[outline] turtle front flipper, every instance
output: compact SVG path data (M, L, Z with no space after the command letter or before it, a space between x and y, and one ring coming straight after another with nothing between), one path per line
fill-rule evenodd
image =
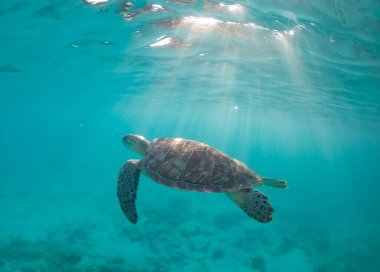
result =
M287 188L288 186L286 181L280 180L275 179L271 178L262 177L262 178L264 185L279 188Z
M139 179L140 173L139 165L139 160L128 160L121 169L119 173L117 189L117 195L119 200L120 206L123 212L131 223L136 224L138 219L135 203L136 203L136 198Z
M262 223L267 223L272 221L272 214L274 210L270 203L269 204L268 198L264 194L257 190L249 189L244 189L234 192L226 193L228 197L232 200L250 217Z

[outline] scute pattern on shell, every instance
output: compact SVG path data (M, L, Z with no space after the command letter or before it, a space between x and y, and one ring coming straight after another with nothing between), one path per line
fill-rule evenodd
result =
M146 152L143 162L144 169L151 178L162 184L172 187L185 190L207 191L214 192L225 192L234 191L245 186L249 188L249 184L242 184L237 177L237 169L245 175L249 176L255 173L244 165L221 152L205 144L199 142L177 138L160 138L152 141Z

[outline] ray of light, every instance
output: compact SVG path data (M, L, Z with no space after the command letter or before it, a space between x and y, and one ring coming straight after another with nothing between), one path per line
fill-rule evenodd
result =
M143 132L149 133L156 137L169 136L197 138L201 140L206 138L219 143L219 146L227 146L234 134L244 143L252 141L252 131L259 129L263 122L257 122L261 117L267 120L274 109L279 98L275 98L272 108L270 96L274 90L266 90L270 85L271 71L264 71L269 68L265 62L269 59L280 59L279 63L292 82L289 86L297 87L307 81L302 65L298 60L297 52L293 46L304 26L296 23L294 27L283 30L271 29L253 21L244 23L243 7L233 5L228 7L219 5L234 14L236 21L226 21L208 16L204 17L191 15L158 22L157 26L166 31L147 46L157 53L157 59L162 54L172 52L174 56L170 63L163 61L169 65L165 67L157 67L153 64L147 77L156 78L146 87L144 101L139 97L130 97L121 101L116 108L127 113L132 107L145 109L142 113L136 114L142 121ZM242 84L242 74L246 72L252 74L252 78ZM258 132L255 137L265 138ZM165 129L169 127L175 127L174 131ZM294 14L286 14L290 16L296 21ZM290 146L283 142L283 146ZM217 132L217 136L213 136Z

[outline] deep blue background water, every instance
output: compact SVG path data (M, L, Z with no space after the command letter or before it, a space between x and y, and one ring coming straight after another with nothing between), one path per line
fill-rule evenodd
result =
M379 217L380 135L380 10L377 1L264 1L213 2L205 1L173 2L157 1L153 7L144 1L135 1L132 9L119 12L122 1L111 1L102 5L87 4L81 1L1 1L0 6L0 223L0 271L367 271L376 271L380 264L376 257L380 249ZM116 182L119 169L126 160L140 157L124 148L120 138L127 133L141 134L150 139L161 137L185 137L205 142L248 164L260 174L288 180L289 189L260 188L270 199L275 208L274 221L264 225L249 219L222 194L205 194L169 189L142 176L137 201L139 220L138 225L131 225L120 211L116 196Z

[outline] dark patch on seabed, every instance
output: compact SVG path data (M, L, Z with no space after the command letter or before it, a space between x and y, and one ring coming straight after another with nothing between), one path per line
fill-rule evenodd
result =
M376 271L380 264L374 257L380 250L380 242L369 234L357 237L345 238L340 241L334 241L326 233L319 231L311 223L289 222L289 226L278 226L274 228L275 234L267 232L265 227L258 225L247 227L244 217L234 214L239 221L230 221L228 215L220 214L210 216L210 211L192 210L188 213L180 213L183 207L173 207L172 213L155 206L145 209L147 213L140 225L132 226L127 224L123 228L118 225L74 224L48 233L44 239L32 240L16 237L0 240L0 272L21 271L75 271L115 272L119 271L144 272L183 271L209 272L214 271L216 266L231 258L235 260L237 268L241 271L271 271L271 262L285 258L292 262L299 264L300 271L327 272L354 271ZM141 264L136 264L130 256L135 251L140 252ZM229 226L229 230L215 232L223 223L223 219ZM108 243L104 240L102 231L105 227ZM188 219L189 216L199 218L198 223ZM172 205L173 199L166 202L167 206Z
M16 67L9 65L3 65L5 66L0 66L0 72L3 73L18 73L24 71Z

